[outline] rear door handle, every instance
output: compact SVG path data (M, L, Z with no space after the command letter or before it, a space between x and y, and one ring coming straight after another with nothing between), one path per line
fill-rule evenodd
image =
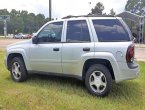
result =
M87 48L83 48L83 51L90 51L90 48L86 47Z
M59 48L53 48L53 51L59 51Z

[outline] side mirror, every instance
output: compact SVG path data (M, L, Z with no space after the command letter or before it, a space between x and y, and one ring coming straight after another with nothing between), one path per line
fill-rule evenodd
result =
M37 36L34 36L32 39L33 44L37 44L38 43L38 39Z

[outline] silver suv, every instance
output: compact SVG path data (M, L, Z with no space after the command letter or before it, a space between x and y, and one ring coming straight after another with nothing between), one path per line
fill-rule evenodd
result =
M79 79L85 82L86 87L89 92L97 96L104 96L108 94L111 89L112 81L119 82L125 80L137 78L139 72L139 68L138 64L134 60L134 44L131 39L132 35L129 29L122 19L117 17L70 17L72 18L67 18L59 20L46 23L36 34L31 40L26 41L14 44L8 46L6 50L7 54L6 53L5 63L8 69L11 73L13 79L18 82L22 82L27 79L29 74L36 73L42 73L54 75L74 77Z

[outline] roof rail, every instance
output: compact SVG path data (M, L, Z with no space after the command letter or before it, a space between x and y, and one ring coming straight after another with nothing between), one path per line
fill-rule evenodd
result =
M114 17L116 16L108 15L80 15L76 16L71 15L61 18L64 19L73 18L84 17Z

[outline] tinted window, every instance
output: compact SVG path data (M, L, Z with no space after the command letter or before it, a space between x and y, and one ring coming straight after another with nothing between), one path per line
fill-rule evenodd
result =
M94 23L95 30L97 34L98 40L101 42L115 42L120 41L118 42L123 41L130 41L129 33L127 31L120 22L119 20L115 19L106 19L102 20L93 20L93 25Z
M90 36L87 24L85 20L76 20L74 21L68 21L67 26L67 31L66 38L67 42L86 42L90 41Z
M62 33L63 22L56 22L54 23L48 24L47 26L43 28L41 32L40 32L38 36L39 42L60 42L61 41L61 37Z

